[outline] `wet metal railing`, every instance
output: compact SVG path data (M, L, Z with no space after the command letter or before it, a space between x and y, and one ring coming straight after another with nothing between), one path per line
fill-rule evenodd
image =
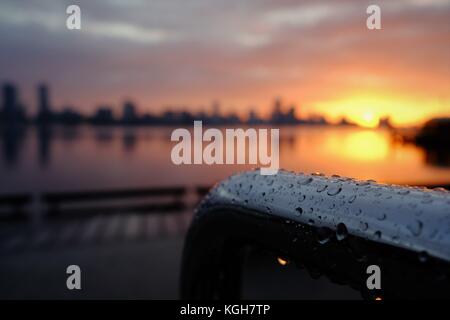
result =
M257 170L233 176L219 184L209 192L199 206L187 236L184 250L181 277L181 297L186 298L239 298L241 290L242 265L249 247L261 248L283 257L308 270L312 276L324 275L334 282L348 285L360 291L366 299L381 296L386 298L445 297L450 291L450 193L443 189L429 189L378 184L373 181L361 181L335 176L297 174L283 171L274 176L262 176ZM382 274L382 290L371 290L366 286L367 268L370 264L379 266Z

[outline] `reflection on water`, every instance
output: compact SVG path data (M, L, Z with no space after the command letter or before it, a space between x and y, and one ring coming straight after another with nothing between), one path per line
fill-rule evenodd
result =
M37 129L38 140L39 146L39 162L42 167L46 166L49 163L51 154L51 150L52 132L51 127L45 126L39 126Z
M349 161L366 162L381 161L387 157L390 151L390 141L382 133L375 131L358 131L350 134L337 135L326 140L326 144L324 148L335 154L341 155L343 158L347 158Z
M0 192L22 192L52 190L67 190L134 187L155 185L159 186L212 184L235 172L251 168L251 166L223 165L209 166L205 165L179 166L173 165L170 158L171 147L175 144L170 141L170 135L173 129L165 127L69 127L39 126L35 127L9 126L1 128L2 156L0 166ZM330 175L336 174L363 179L374 179L381 182L420 184L431 184L448 183L450 179L450 159L448 150L432 151L419 148L413 145L404 145L392 139L388 131L333 127L282 127L280 131L280 164L283 169L307 172L323 172Z
M425 149L424 155L425 157L425 162L428 164L436 166L446 167L450 166L450 150L445 148L438 148L436 149Z
M18 160L24 138L25 132L26 132L24 127L20 125L15 126L0 127L1 131L2 147L3 165L10 167L15 165Z

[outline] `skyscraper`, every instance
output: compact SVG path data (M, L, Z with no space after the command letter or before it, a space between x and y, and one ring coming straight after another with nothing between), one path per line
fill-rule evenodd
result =
M42 84L38 86L38 120L43 121L49 121L51 117L51 108L49 100L49 92L48 87L44 84Z
M2 93L3 103L1 111L1 118L6 121L10 122L14 122L20 120L24 120L25 118L24 111L19 101L18 91L15 85L10 83L5 83L2 89Z
M136 122L136 121L138 118L135 105L132 102L128 101L124 103L123 108L123 115L122 120L126 123L131 123Z
M2 90L3 100L3 104L2 111L5 117L9 117L14 116L16 109L17 111L18 104L17 89L13 84L9 83L5 83L3 86Z

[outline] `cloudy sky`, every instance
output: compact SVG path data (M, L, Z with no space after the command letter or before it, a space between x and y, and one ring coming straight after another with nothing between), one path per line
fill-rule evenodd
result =
M43 80L51 86L53 103L57 107L68 104L75 105L88 114L99 104L110 104L119 110L124 99L133 99L142 111L160 112L166 105L189 106L193 109L207 108L213 100L220 100L224 110L233 110L243 114L251 107L266 115L274 97L279 96L288 104L295 104L300 115L322 112L332 120L344 115L360 123L369 125L381 116L390 115L397 124L412 124L431 116L450 114L450 0L344 0L340 1L294 0L106 0L67 1L49 0L31 1L1 0L0 5L0 81L14 81L20 86L22 99L32 112L35 108L35 85ZM371 31L366 28L366 7L375 2L382 9L382 30ZM66 30L66 7L70 4L79 4L82 14L82 31Z

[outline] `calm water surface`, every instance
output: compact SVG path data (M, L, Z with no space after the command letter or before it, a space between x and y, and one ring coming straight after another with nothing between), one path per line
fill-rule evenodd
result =
M177 166L172 163L170 157L171 150L175 143L170 141L170 134L174 128L146 127L137 128L111 127L82 127L73 128L63 127L42 128L30 127L26 129L4 129L1 135L0 184L0 193L103 189L152 186L195 185L210 185L237 171L249 169L253 166L246 165L189 165ZM335 174L363 179L373 179L381 182L415 184L437 184L450 182L450 168L437 157L413 145L407 145L394 141L388 131L340 127L305 127L281 127L280 132L280 165L283 169L305 172L322 172L329 175Z

